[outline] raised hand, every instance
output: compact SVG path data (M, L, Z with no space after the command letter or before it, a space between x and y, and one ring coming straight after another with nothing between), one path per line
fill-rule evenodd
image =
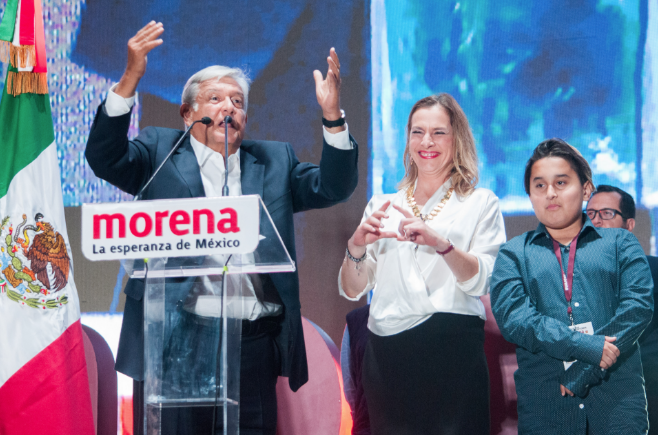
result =
M316 95L318 102L322 109L324 118L331 121L338 120L342 115L340 109L340 87L341 83L340 72L340 62L333 46L330 51L330 56L327 57L328 67L326 78L324 80L322 74L318 69L313 72L316 86ZM344 126L340 127L333 127L339 129L344 129Z
M114 92L119 95L125 98L132 97L135 93L138 84L145 73L147 64L147 54L154 48L162 44L163 40L160 37L164 31L162 23L152 21L141 29L128 42L128 57L126 69L117 87Z
M392 231L381 231L384 226L382 220L389 217L386 211L390 205L390 201L386 201L382 206L360 224L353 235L348 241L348 250L353 257L360 258L364 256L368 245L382 238L396 238L397 234ZM341 271L340 279L343 289L348 296L355 297L364 289L368 281L367 274L360 272L359 262L355 263L346 256ZM348 265L356 267L344 267Z
M616 341L616 337L611 337L605 336L605 340L603 350L602 359L601 357L600 367L604 369L608 369L614 365L619 357L620 353L619 349L612 343Z
M349 243L350 247L364 248L361 252L351 252L353 255L365 252L365 248L368 245L382 238L397 238L397 233L390 231L383 231L380 229L384 227L382 220L389 217L386 211L390 205L390 200L385 202L382 206L365 220L358 226Z
M410 241L420 245L427 245L438 251L444 251L449 248L450 244L448 240L429 227L421 218L415 216L408 211L396 205L392 206L405 216L400 222L398 230L399 234L396 238L400 241Z

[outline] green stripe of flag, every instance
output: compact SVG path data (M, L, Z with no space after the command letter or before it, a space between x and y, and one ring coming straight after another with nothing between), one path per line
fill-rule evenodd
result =
M40 94L24 93L14 97L8 94L5 85L0 103L0 198L4 197L7 193L10 183L17 173L27 166L39 156L41 152L54 142L54 131L48 94ZM9 67L9 71L18 71L14 68Z
M0 40L8 41L10 42L13 40L15 23L17 14L18 0L8 0L2 20L0 24Z

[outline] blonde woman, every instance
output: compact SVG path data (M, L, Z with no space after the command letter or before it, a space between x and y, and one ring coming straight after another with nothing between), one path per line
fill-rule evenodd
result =
M505 242L505 230L497 198L490 190L475 187L478 179L477 158L474 140L465 114L454 98L446 93L422 98L412 107L407 126L407 140L404 158L406 173L396 194L374 195L365 211L363 220L350 239L339 278L340 294L351 300L358 300L375 287L368 324L370 333L363 364L363 382L373 434L489 434L489 379L483 344L485 311L479 297L487 294L494 261L500 245Z

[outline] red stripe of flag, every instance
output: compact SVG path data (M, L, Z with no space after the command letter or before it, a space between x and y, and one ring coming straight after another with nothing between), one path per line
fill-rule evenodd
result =
M35 0L35 40L36 62L33 72L38 73L47 73L47 67L45 43L45 38L43 16L42 11L41 0Z
M35 9L34 0L22 0L20 8L20 30L19 43L21 46L26 45L34 45L34 31L35 29L34 16Z
M55 435L94 435L94 426L81 325L79 320L73 324L58 338L15 373L0 389L0 433L4 435L40 435L44 434Z

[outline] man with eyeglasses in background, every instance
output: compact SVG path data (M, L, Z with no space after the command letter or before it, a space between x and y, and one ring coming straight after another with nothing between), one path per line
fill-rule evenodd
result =
M616 187L608 185L599 185L590 197L585 211L595 227L610 228L622 228L632 231L635 226L635 203L631 195ZM649 434L658 435L658 317L655 313L654 306L654 316L651 322L639 339L642 363L644 373L649 419ZM658 280L658 257L647 256L654 284L654 304L656 300L656 284Z

